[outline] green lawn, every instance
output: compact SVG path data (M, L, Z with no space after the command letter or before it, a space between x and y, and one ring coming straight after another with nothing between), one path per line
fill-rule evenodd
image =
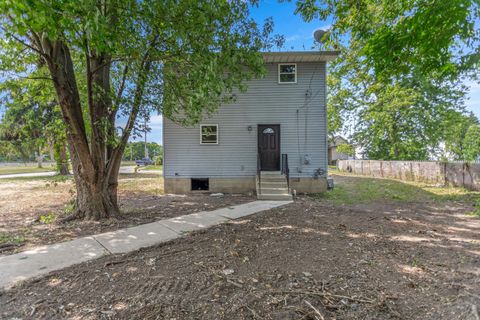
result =
M148 165L150 166L142 167L141 169L142 171L157 170L155 171L159 170L163 170L163 166L161 165Z
M390 179L374 178L353 175L331 170L330 173L333 174L335 185L334 189L325 193L315 196L326 200L335 204L345 204L350 205L358 203L368 203L385 200L390 201L462 201L474 203L479 202L478 206L480 211L480 192L470 191L463 188L451 187L440 187L423 183L399 181Z
M131 160L133 161L121 161L121 166L134 166L136 165L135 161Z
M41 168L40 168L33 166L0 166L0 175L15 174L26 173L47 172L51 171L55 171L54 167L50 165L46 165L45 167Z

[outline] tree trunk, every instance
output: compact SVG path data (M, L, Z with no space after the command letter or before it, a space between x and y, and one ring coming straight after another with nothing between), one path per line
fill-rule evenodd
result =
M115 217L119 214L119 209L117 203L117 192L116 188L113 190L108 187L104 181L93 183L86 181L79 177L76 177L76 188L77 192L76 205L76 210L75 215L78 217L90 220L97 220L105 218Z
M57 169L60 175L67 175L69 174L68 161L66 149L66 143L64 140L60 142L56 142L54 146L55 152L55 158L57 165Z
M110 179L105 175L97 176L97 179L93 181L89 180L90 174L84 172L85 170L82 166L76 154L70 151L72 166L76 188L75 211L73 215L67 218L67 220L77 218L91 220L97 220L105 218L112 218L118 216L119 212L117 201L117 188L112 188L110 185ZM73 148L71 143L68 143L71 151Z
M51 41L45 36L34 38L48 66L57 95L57 99L60 106L65 124L67 128L67 137L77 193L75 213L67 219L80 218L96 220L118 216L119 212L117 201L118 174L122 155L140 109L151 62L148 58L148 50L144 55L136 83L132 109L120 141L116 147L108 146L109 138L115 138L116 134L115 127L116 111L112 107L110 76L111 61L110 57L99 54L85 45L86 59L87 96L91 134L90 139L87 138L87 132L72 59L68 46L60 40L56 41ZM105 119L109 120L109 127L105 129Z
M37 167L39 168L43 168L43 156L40 148L38 148L37 155Z

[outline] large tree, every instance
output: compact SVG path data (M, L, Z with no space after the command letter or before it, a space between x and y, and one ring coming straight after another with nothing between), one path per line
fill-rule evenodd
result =
M466 90L462 85L462 80L467 77L477 77L480 57L480 32L476 25L480 16L478 0L408 0L390 1L368 0L325 0L320 2L312 0L299 0L297 4L297 12L307 20L332 18L333 22L324 39L327 46L342 49L342 54L331 66L329 73L329 127L331 131L350 131L356 143L362 145L369 158L386 159L428 159L445 139L444 125L455 112L464 112L463 100Z
M62 121L60 108L56 100L55 93L50 83L43 81L32 81L22 78L5 80L0 86L1 101L5 107L0 126L0 139L4 144L8 144L25 160L30 160L34 154L40 168L44 153L50 151L51 158L56 160L58 172L63 175L68 174L68 156L66 150L66 141L65 128ZM33 74L38 77L47 74L45 68L40 68Z
M155 109L183 124L191 124L200 120L204 113L214 112L221 103L230 100L228 93L237 88L244 89L243 82L264 72L260 52L272 27L268 25L262 32L248 16L249 4L242 0L222 1L199 1L193 0L169 1L107 0L4 0L0 4L1 49L0 53L1 67L11 75L32 78L30 74L39 64L47 67L49 80L54 87L65 125L76 187L76 211L72 217L95 219L116 216L119 211L117 200L118 173L123 152L140 113L148 114L148 110ZM128 119L121 135L117 133L115 122L120 115Z
M472 113L466 115L461 113L452 113L448 121L445 123L444 128L445 133L444 148L445 153L443 158L461 161L471 161L480 160L480 122L476 116Z

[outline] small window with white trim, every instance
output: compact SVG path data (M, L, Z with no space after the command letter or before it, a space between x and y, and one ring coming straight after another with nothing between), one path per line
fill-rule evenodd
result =
M296 64L279 64L278 67L278 82L281 83L296 83L297 81L297 76L296 71L297 73L297 68Z
M218 144L218 125L214 124L203 124L205 125L200 125L200 144Z

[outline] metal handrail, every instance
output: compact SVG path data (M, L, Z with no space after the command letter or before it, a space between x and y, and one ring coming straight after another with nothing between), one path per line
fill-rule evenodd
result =
M261 194L261 170L260 155L261 154L257 153L257 168L258 184L258 193Z
M285 174L287 181L287 187L290 192L290 184L289 171L288 158L288 154L282 154L281 157L281 173L284 174Z

